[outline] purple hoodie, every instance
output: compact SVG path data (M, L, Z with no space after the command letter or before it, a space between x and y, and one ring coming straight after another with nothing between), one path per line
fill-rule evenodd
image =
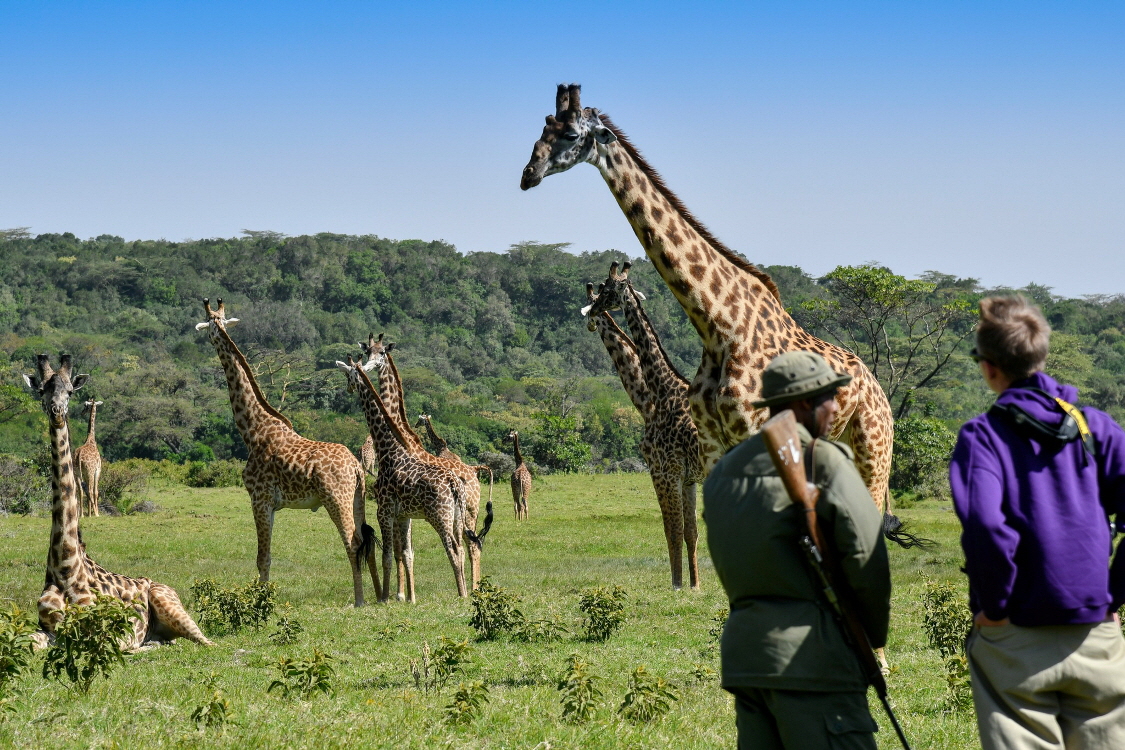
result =
M1084 406L1083 411L1099 448L1096 461L1087 455L1080 440L1058 449L1040 444L1019 433L1005 419L985 413L962 426L949 469L955 510L963 526L962 543L970 585L970 609L996 621L1008 617L1015 625L1032 626L1096 623L1125 603L1125 555L1115 554L1111 571L1112 539L1107 515L1125 522L1125 432L1104 412ZM1058 427L1064 415L1053 399L1027 388L1038 388L1073 404L1077 401L1077 388L1061 385L1041 371L1013 384L998 397L997 403L1017 405L1043 422Z

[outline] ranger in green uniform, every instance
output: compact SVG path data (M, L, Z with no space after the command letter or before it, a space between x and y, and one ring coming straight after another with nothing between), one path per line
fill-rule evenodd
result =
M798 544L806 523L783 486L760 435L754 435L725 454L704 483L704 510L711 558L729 599L731 611L721 638L722 686L736 696L738 748L805 750L876 747L873 733L878 730L867 705L866 685L856 657L846 643ZM811 479L820 489L817 511L826 538L834 544L844 574L856 596L860 617L875 649L884 646L889 625L890 581L887 553L881 533L881 517L853 463L852 450L839 443L817 439L811 461ZM755 407L770 407L772 415L790 408L794 413L803 447L829 432L836 413L835 391L852 379L834 372L821 356L804 351L781 354L763 372L762 400Z

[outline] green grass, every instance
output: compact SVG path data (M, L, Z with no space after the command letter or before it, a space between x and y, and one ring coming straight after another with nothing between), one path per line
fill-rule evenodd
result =
M573 636L557 643L475 642L472 662L460 680L483 680L492 698L478 719L463 727L450 727L441 720L459 679L439 694L418 693L409 672L409 661L441 636L471 640L469 603L456 597L450 567L429 525L414 522L417 603L351 608L351 580L336 530L324 512L284 511L276 517L271 578L305 630L293 646L276 646L268 639L273 624L220 639L210 650L185 641L128 657L125 665L82 697L39 677L40 657L22 681L18 710L0 723L0 745L70 747L343 747L733 747L735 734L732 702L715 679L699 684L691 674L698 664L718 669L717 653L709 654L711 618L727 604L702 543L700 548L702 592L672 591L659 515L647 475L545 477L537 480L528 522L516 523L500 485L497 520L484 548L483 567L496 583L523 597L521 608L528 617L563 616ZM246 494L242 489L192 489L177 487L152 490L158 513L89 519L82 524L90 555L110 570L169 583L185 598L194 579L210 576L229 586L254 578L255 535ZM972 715L942 713L945 684L938 655L927 647L920 625L922 575L957 581L960 556L955 515L929 500L900 512L919 532L942 542L934 551L891 549L895 586L889 658L896 671L888 678L896 710L915 748L966 748L978 745ZM44 518L0 518L0 592L31 611L42 586L49 520ZM279 656L310 656L314 646L336 657L336 695L302 702L267 693ZM616 716L631 671L640 664L675 684L681 699L665 719L637 728ZM578 590L598 585L623 585L628 591L627 624L604 645L579 641ZM580 653L599 676L606 704L590 724L562 724L556 682L572 652ZM197 730L189 716L209 695L202 681L213 672L231 704L231 720L224 730ZM872 695L881 749L899 746ZM400 633L391 640L376 635L387 628Z

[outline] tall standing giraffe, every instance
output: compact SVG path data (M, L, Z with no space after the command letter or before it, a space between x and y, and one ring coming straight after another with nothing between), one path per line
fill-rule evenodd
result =
M522 456L519 444L519 433L514 429L509 432L508 439L512 442L516 465L511 477L511 484L513 496L515 516L516 520L526 520L528 516L528 503L532 486L532 478L528 467Z
M88 430L86 440L75 452L78 481L83 516L98 516L100 499L99 485L102 468L102 459L95 439L95 424L97 407L103 404L103 401L87 400L84 404L84 411L88 411Z
M672 364L636 295L630 289L621 305L632 335L631 348L617 346L611 349L611 341L619 336L628 341L607 312L588 316L588 329L599 331L624 384L623 368L631 370L630 364L618 365L618 358L634 357L646 387L649 407L641 411L645 424L640 450L648 466L661 511L671 567L673 589L682 589L682 552L686 545L690 588L699 589L699 578L697 554L698 530L696 515L696 485L705 478L702 468L697 430L691 418L687 397L689 385ZM604 285L596 297L591 284L587 284L588 307L583 309L584 314L606 293Z
M382 602L389 599L390 589L389 573L392 562L396 562L399 573L399 600L415 601L412 548L410 544L409 523L412 518L424 518L437 532L452 566L459 597L468 596L462 562L461 541L464 536L470 545L480 548L489 529L491 513L487 516L484 530L478 536L468 524L464 498L464 483L452 470L422 458L409 449L409 443L392 418L392 413L374 388L364 369L349 357L347 362L336 361L337 366L347 375L348 390L356 393L364 412L379 460L375 491L378 507L377 513L384 541L383 552L384 573Z
M269 581L272 532L276 510L288 508L316 510L323 506L338 529L352 571L355 607L364 605L362 563L367 562L377 597L382 598L376 564L374 529L366 523L364 470L351 452L343 445L310 440L298 434L288 419L270 405L261 391L244 356L225 330L239 319L226 317L222 298L214 311L205 298L204 307L207 320L196 325L197 330L206 329L224 370L235 423L249 453L243 476L257 530L257 565L260 581Z
M617 127L597 110L580 106L580 85L558 85L555 114L549 116L520 180L523 191L538 185L546 176L566 171L580 162L589 162L599 170L653 264L687 314L703 342L702 360L689 390L690 413L698 429L704 472L708 472L723 454L761 427L768 415L752 406L761 391L760 373L771 359L784 351L807 350L821 354L838 371L852 375L853 381L838 392L839 414L831 437L848 439L854 450L858 469L877 505L886 512L894 420L886 396L874 377L857 355L813 337L795 322L781 304L777 287L768 275L725 246L694 217ZM608 308L608 296L591 311L596 313ZM884 527L894 528L898 521L888 515Z
M134 651L146 643L184 637L203 645L212 645L187 612L173 588L146 578L133 578L108 572L90 558L82 541L79 526L80 510L67 418L70 396L86 384L89 375L72 373L72 357L63 353L58 371L52 369L46 354L37 357L37 376L24 375L25 382L38 399L47 414L51 457L52 499L50 544L47 557L45 587L38 601L39 630L33 636L34 645L39 649L49 645L68 605L84 606L94 603L95 594L110 596L132 604L137 614L133 632L121 645L124 650Z
M367 343L359 342L360 347L367 359L362 366L367 373L375 369L378 373L380 396L396 429L403 437L410 452L421 459L444 467L454 472L463 482L468 527L475 532L479 509L481 490L478 472L484 470L489 471L489 496L486 510L491 507L493 480L492 469L486 465L468 465L455 455L447 456L435 456L427 451L420 438L412 429L406 415L405 398L401 377L390 353L396 347L393 342L384 343L384 334L380 334L377 339L371 332ZM480 545L467 545L467 551L471 575L472 589L476 589L481 577ZM407 546L410 546L410 524L408 519L406 526ZM486 514L486 525L490 522Z
M462 460L459 455L450 450L447 443L434 429L431 415L425 414L421 414L415 424L416 429L424 428L431 445L431 450L436 451L435 455L442 458L460 461Z

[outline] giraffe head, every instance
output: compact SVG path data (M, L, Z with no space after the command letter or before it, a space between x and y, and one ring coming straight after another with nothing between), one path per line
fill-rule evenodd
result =
M214 335L217 329L221 329L225 331L227 327L239 321L239 318L227 318L225 314L225 305L221 297L217 299L218 305L217 309L212 309L208 298L204 298L203 302L205 313L207 320L199 323L195 326L196 330L208 329Z
M580 86L576 84L558 84L556 96L556 113L546 117L546 124L539 140L534 144L531 158L524 170L521 179L521 190L527 190L538 185L546 176L563 172L581 162L596 163L600 153L599 149L617 140L617 136L600 119L598 110L591 108L582 108L580 101Z
M507 441L515 441L518 437L519 433L515 429L511 429L507 437Z
M344 372L347 380L347 389L348 393L355 393L360 384L361 380L359 370L362 369L349 354L347 362L336 360L334 364Z
M96 408L102 405L104 401L96 400L98 401L92 400L87 400L83 403L83 407L82 414L87 414L96 411Z
M377 338L371 332L367 343L359 342L359 346L367 360L362 366L365 371L380 370L388 363L388 356L395 346L394 342L383 344L384 335L382 332Z
M61 354L59 370L53 370L45 353L37 356L37 375L23 375L27 387L37 396L53 426L57 428L63 427L66 421L71 395L85 385L89 378L87 374L71 375L72 359L70 354Z
M432 430L431 415L425 414L420 414L419 417L414 426L416 429L420 429L428 425Z
M627 261L622 265L617 261L613 261L610 268L609 276L599 287L596 296L592 290L592 284L587 284L587 296L589 304L581 310L582 314L588 318L587 326L590 331L595 330L594 323L596 316L608 312L621 309L626 295L632 288L628 276L632 263ZM633 294L640 300L647 299L639 291L632 289ZM621 271L617 271L620 265Z

